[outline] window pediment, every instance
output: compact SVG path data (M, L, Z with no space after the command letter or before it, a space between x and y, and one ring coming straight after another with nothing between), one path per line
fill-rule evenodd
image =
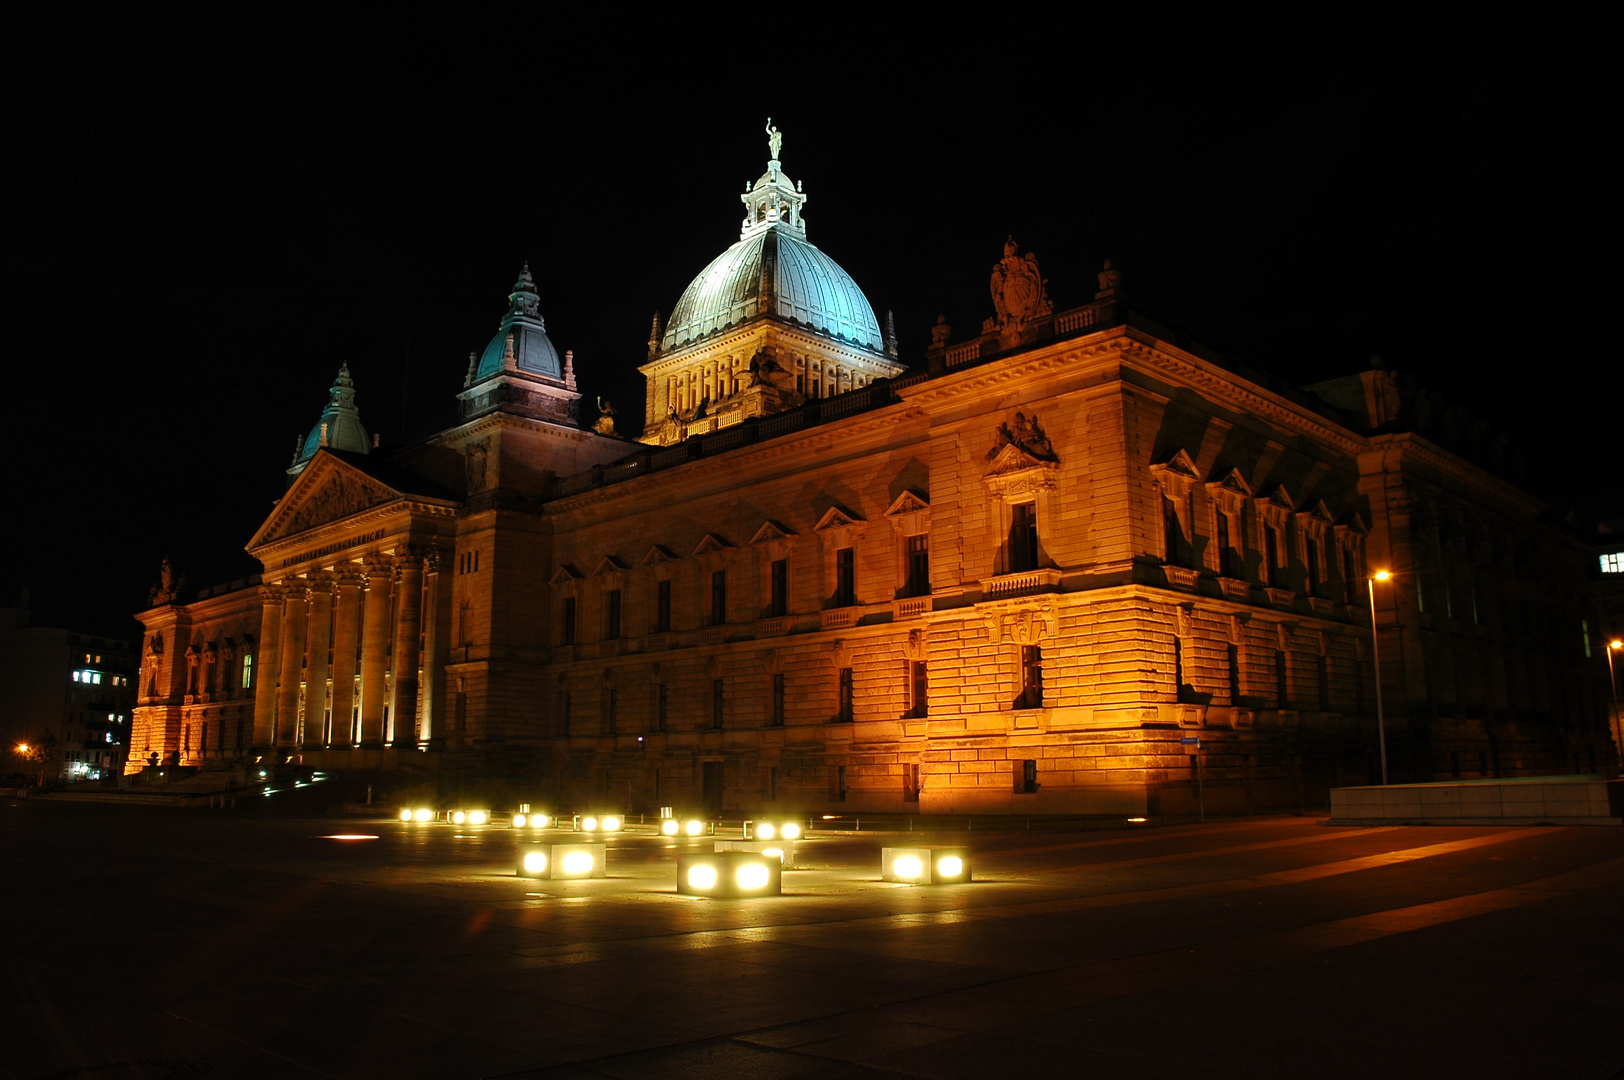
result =
M592 576L596 577L617 575L623 573L627 568L615 555L606 555L598 561L592 572Z
M1188 452L1181 448L1174 453L1166 462L1149 466L1151 472L1159 488L1168 499L1181 500L1187 497L1198 477L1194 463Z
M751 539L750 544L760 544L789 539L796 535L773 520L766 520L758 529Z
M890 519L899 532L905 535L916 535L928 532L930 527L930 505L927 498L911 490L905 489L885 512L884 516Z
M837 504L831 506L822 516L814 527L814 532L823 532L863 524L865 520L857 517Z
M557 587L569 585L581 579L582 575L570 565L564 564L558 567L548 581L550 585Z
M709 554L724 553L733 547L714 533L707 532L692 552L690 557L697 557Z
M1237 515L1242 512L1245 501L1253 497L1253 492L1237 468L1232 468L1229 473L1217 480L1209 482L1205 485L1210 499L1226 513L1232 515Z
M1296 512L1296 505L1290 494L1284 485L1278 485L1271 495L1255 500L1259 515L1270 524L1282 528L1290 515Z
M639 567L647 567L673 561L677 558L667 549L656 543L645 554L639 562Z
M1059 462L1051 458L1039 457L1023 446L1010 442L995 451L981 477L993 495L1011 501L1028 501L1038 490L1052 490L1058 486Z

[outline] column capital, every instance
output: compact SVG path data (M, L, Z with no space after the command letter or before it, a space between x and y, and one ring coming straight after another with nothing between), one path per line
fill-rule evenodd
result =
M439 548L426 548L423 554L423 569L426 574L432 574L439 573L449 562L449 553Z
M393 562L389 556L374 553L366 556L364 560L364 576L370 585L375 577L387 581L392 578Z
M264 584L259 587L259 594L263 604L280 604L285 595L283 585L272 583L274 584Z
M303 577L312 589L322 589L329 588L336 582L336 576L333 572L320 570L310 572Z
M332 573L335 587L352 586L359 586L365 583L366 573L365 568L354 563L338 564Z
M280 587L285 600L301 600L307 597L310 590L309 582L301 578L293 578L280 583Z

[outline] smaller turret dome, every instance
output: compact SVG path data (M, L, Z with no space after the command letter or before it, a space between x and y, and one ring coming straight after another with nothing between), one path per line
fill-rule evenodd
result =
M365 454L371 450L370 437L361 422L355 404L354 383L345 363L340 368L334 384L330 389L330 400L317 423L298 447L292 464L288 471L290 476L297 475L321 447L325 447Z
M509 298L510 306L495 335L480 356L469 383L473 384L506 371L516 370L533 375L560 381L564 378L559 353L545 331L545 322L539 311L539 297L526 262Z

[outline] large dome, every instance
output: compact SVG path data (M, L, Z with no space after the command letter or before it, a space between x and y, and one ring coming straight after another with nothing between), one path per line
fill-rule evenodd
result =
M818 248L776 224L738 241L710 263L688 286L672 312L660 346L664 352L760 316L773 315L879 353L884 348L875 312L850 275Z
M530 374L561 381L563 374L558 351L546 333L544 320L539 313L539 298L526 262L510 296L510 306L497 331L481 355L470 381L480 382L511 367Z

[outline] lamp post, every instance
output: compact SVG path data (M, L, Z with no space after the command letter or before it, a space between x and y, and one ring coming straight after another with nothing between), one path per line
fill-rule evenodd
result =
M1378 728L1378 735L1381 770L1381 781L1383 786L1388 785L1388 769L1385 742L1384 719L1379 654L1379 634L1377 626L1374 593L1374 585L1377 581L1386 582L1393 576L1388 570L1382 569L1377 571L1367 579L1369 595L1373 645L1373 657Z
M1614 665L1614 655L1624 648L1624 639L1611 639L1607 645L1607 656L1609 667L1610 688L1613 701L1613 718L1615 730L1615 746L1622 760L1624 758L1624 716L1620 710L1618 685Z

